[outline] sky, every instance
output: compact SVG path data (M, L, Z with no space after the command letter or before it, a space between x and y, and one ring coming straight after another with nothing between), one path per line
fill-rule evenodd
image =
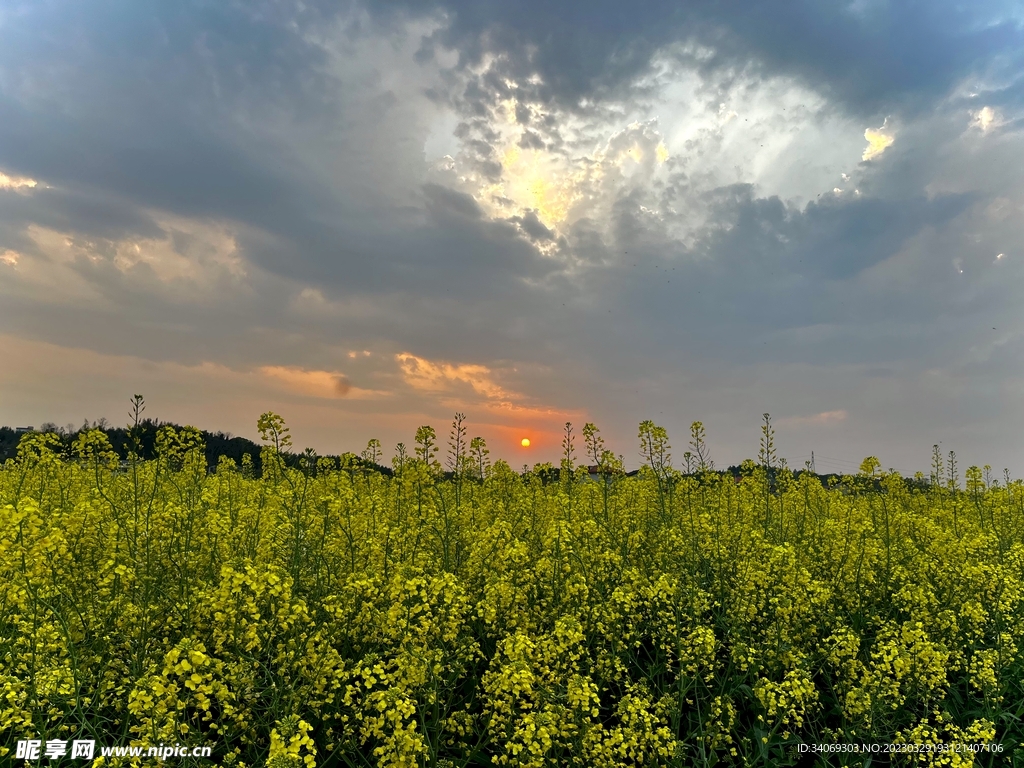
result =
M905 474L929 470L933 444L955 452L961 470L972 464L1024 474L1024 12L1018 2L759 0L625 3L468 0L381 2L8 0L0 6L0 425L126 423L130 397L142 393L150 417L256 438L260 413L281 413L298 445L323 453L360 452L371 437L382 441L386 458L428 423L445 441L455 412L512 466L558 460L563 424L592 422L629 468L640 464L637 424L648 418L667 429L679 467L693 421L703 421L712 457L720 467L757 457L763 413L772 414L777 454L801 468L814 450L817 471L854 471L868 454Z

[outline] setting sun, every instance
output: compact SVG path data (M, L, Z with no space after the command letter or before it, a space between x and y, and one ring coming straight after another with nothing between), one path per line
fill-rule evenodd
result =
M530 440L527 438L523 438L521 441L521 445L524 447L529 447L530 445Z

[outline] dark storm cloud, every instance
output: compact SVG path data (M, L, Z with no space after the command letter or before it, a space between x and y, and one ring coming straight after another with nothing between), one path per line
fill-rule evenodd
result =
M735 198L720 209L719 218L733 222L728 231L712 235L701 247L707 257L718 257L715 262L720 268L733 272L754 269L765 276L770 269L774 274L805 276L830 280L842 280L854 277L866 269L894 255L908 239L926 227L946 222L963 212L973 202L971 195L948 195L929 200L923 197L895 200L829 194L819 201L810 202L801 212L788 209L778 198L756 199L747 185L735 189Z
M576 296L575 322L557 324L550 333L559 343L591 360L612 380L624 369L645 369L655 359L665 369L698 361L719 360L731 366L764 362L828 365L899 363L912 366L937 364L949 350L939 338L969 337L977 318L1011 312L1015 300L1011 272L997 282L989 261L975 263L967 279L953 268L954 259L962 255L961 232L974 231L970 218L979 202L975 195L953 194L902 200L830 195L799 208L774 198L758 198L749 184L716 189L709 222L691 248L671 239L634 238L632 229L620 227L626 238L611 242L585 222L578 222L570 237L573 249L591 254L606 267L588 271L551 289ZM641 230L641 220L631 216L636 232ZM976 295L965 304L969 284Z
M389 256L372 230L349 231L343 222L388 218L359 195L340 198L336 189L307 173L286 145L259 130L259 115L285 114L298 123L342 128L356 119L334 98L323 51L302 36L347 8L310 6L140 3L125 7L54 3L33 6L5 21L2 63L5 87L0 102L0 161L10 170L40 178L78 196L77 212L66 210L66 223L86 231L87 199L125 200L118 214L114 203L93 203L97 228L123 219L127 230L144 226L145 216L132 210L133 205L161 208L181 214L234 220L265 229L281 247L254 248L253 257L270 270L329 281L340 267L364 287L388 274ZM716 4L645 6L641 11L622 3L517 5L468 3L446 7L451 24L435 33L436 42L457 46L465 64L488 52L509 52L513 76L541 72L545 84L520 86L538 96L576 102L625 84L648 66L651 53L667 42L704 36L719 48L715 62L749 60L779 71L795 71L858 105L871 105L912 92L919 98L946 87L985 51L991 57L1019 39L1019 29L1008 22L979 26L999 10L989 4L958 11L943 4L867 6L860 14L825 4L749 4L726 11ZM495 133L480 118L461 129L477 172L495 182L503 170L494 156ZM468 111L506 90L500 65L471 82L455 101ZM520 139L525 148L559 144L559 128L542 121ZM623 217L620 234L644 235ZM520 103L516 116L525 123L530 116ZM411 11L434 12L435 7L413 5Z
M364 290L402 290L405 278L424 290L464 281L494 265L497 278L531 274L532 253L511 228L451 217L460 210L453 195L429 186L416 196L434 222L425 229L379 196L391 172L358 146L368 140L367 127L393 124L394 93L350 103L337 95L338 83L325 73L325 52L302 36L325 25L344 8L324 12L280 6L139 3L128 8L38 5L6 21L0 64L0 168L38 178L56 188L6 208L5 218L107 236L145 234L148 218L139 208L167 210L180 215L234 221L251 227L239 237L250 258L268 270L298 280L312 280ZM325 182L274 128L278 119L319 137L338 135L323 148L346 159L342 188ZM476 141L477 169L494 180L502 171L487 141ZM346 35L359 35L363 21L347 26ZM485 139L496 137L481 124L475 128ZM12 231L9 246L20 236Z
M3 18L5 85L34 101L60 103L63 98L76 97L71 113L131 107L131 111L157 118L172 117L187 102L190 116L204 121L248 101L257 83L261 101L270 98L310 116L331 108L322 98L324 81L318 76L325 53L303 37L304 31L325 21L311 6L293 3L184 1L170 5L152 0L129 3L89 2L75 3L47 1L9 5ZM334 15L349 7L341 2L334 5Z
M121 216L136 217L132 206L149 206L187 215L230 219L291 233L303 227L302 221L337 206L330 190L308 176L300 180L300 163L272 133L271 124L282 115L309 124L343 124L323 74L324 53L290 26L298 12L275 4L189 3L50 3L30 4L4 17L0 32L0 167L44 181L81 201L86 198L121 199Z
M512 217L510 220L518 224L527 235L532 239L536 241L550 241L555 239L555 233L541 222L534 211L530 211L521 217Z
M0 161L6 169L37 177L58 186L4 206L3 218L110 236L153 232L142 206L251 225L240 239L250 259L280 275L363 291L417 289L436 292L454 284L510 294L522 277L538 281L558 267L537 257L517 232L539 241L552 241L552 232L530 213L506 225L486 221L470 196L428 185L417 195L427 219L378 205L371 186L346 195L308 170L281 137L260 130L259 117L285 114L294 124L343 132L375 117L349 114L332 93L323 51L301 35L327 23L335 11L310 7L140 3L127 7L53 4L35 6L4 23L4 94L0 99ZM1018 39L1019 28L998 18L999 7L979 4L960 11L945 4L867 4L860 13L829 4L751 4L726 10L714 3L647 5L641 11L622 3L517 5L469 3L447 7L450 22L423 45L457 45L464 65L487 53L506 51L521 77L540 70L544 84L520 86L538 97L566 99L599 96L643 71L657 46L704 35L719 51L707 66L749 60L779 71L801 72L822 87L862 106L913 92L915 98L932 96L979 59L984 45L990 59ZM883 259L932 217L951 214L953 203L891 202L873 198L854 203L820 203L795 216L776 199L759 200L750 191L717 214L732 222L728 234L706 236L702 249L722 255L722 269L735 257L807 275L841 280ZM634 190L614 203L615 240L632 244L635 254L666 247L652 222L634 214L641 196ZM480 174L496 181L503 171L494 154L498 136L483 118L469 118L457 132ZM507 91L500 66L471 81L456 101L468 110ZM520 140L525 147L558 141L559 127L534 118L519 103L516 118L534 126ZM603 251L596 236L579 248L581 259ZM385 92L379 120L385 121L395 96ZM373 168L354 174L362 184ZM357 153L342 144L358 168Z
M129 234L141 237L155 237L161 232L150 217L133 205L127 205L124 199L109 196L102 190L91 188L86 190L42 188L27 194L6 195L0 209L0 228L9 247L25 247L26 240L23 231L26 222L33 222L41 226L60 231L74 231L87 236L115 239Z
M81 194L117 195L128 205L148 205L187 215L219 217L273 226L305 217L303 212L321 206L327 193L311 184L301 186L285 171L280 147L255 146L251 136L236 135L233 140L217 135L215 125L197 128L172 115L146 116L144 107L126 107L124 113L71 119L56 110L28 110L7 100L0 100L0 149L5 166Z
M897 108L911 112L923 109L945 94L955 81L1000 55L1008 57L1001 65L1012 71L1024 57L1024 29L1012 3L884 2L821 3L814 0L723 3L705 0L684 3L667 0L636 5L610 0L579 2L468 2L431 3L411 1L386 4L421 12L439 7L450 13L452 23L440 36L444 43L459 50L464 63L478 64L487 53L503 52L509 56L493 73L523 80L537 71L546 81L540 94L572 107L582 98L599 98L625 86L645 70L654 51L674 42L695 42L714 48L714 56L701 62L704 67L732 70L751 66L768 74L789 74L843 102L852 112L870 114Z
M542 258L511 223L487 220L472 196L431 183L422 188L424 216L415 217L390 211L391 221L381 222L381 213L361 219L340 216L337 224L310 222L284 236L251 231L239 238L243 249L253 260L292 280L314 283L334 294L375 294L412 292L423 298L449 296L454 293L481 298L517 295L525 290L523 279L540 280L559 266Z

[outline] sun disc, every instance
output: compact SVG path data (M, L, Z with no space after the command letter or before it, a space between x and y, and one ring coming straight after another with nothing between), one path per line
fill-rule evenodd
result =
M524 447L529 447L530 445L530 440L527 438L523 438L521 441L521 445Z

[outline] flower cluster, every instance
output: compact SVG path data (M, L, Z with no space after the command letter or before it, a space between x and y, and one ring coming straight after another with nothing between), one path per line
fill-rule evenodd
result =
M503 461L452 462L453 472L443 475L424 431L415 458L402 451L391 475L355 462L310 461L295 469L282 460L284 422L263 420L268 440L259 477L227 460L208 474L197 432L164 428L155 460L118 462L102 432L85 433L69 457L47 435L27 435L18 457L0 469L0 731L7 735L1 754L18 738L95 738L104 742L213 744L214 754L193 764L232 766L653 766L795 764L800 744L844 741L919 744L1001 742L1006 759L1024 759L1018 707L1024 688L1024 484L992 484L971 468L968 492L937 483L917 488L874 466L830 490L815 476L746 462L738 480L705 464L687 475L672 469L665 432L649 424L640 428L648 467L629 477L589 429L586 433L601 470L594 475L571 464L516 473ZM926 755L935 765L970 765L974 753L936 750Z

